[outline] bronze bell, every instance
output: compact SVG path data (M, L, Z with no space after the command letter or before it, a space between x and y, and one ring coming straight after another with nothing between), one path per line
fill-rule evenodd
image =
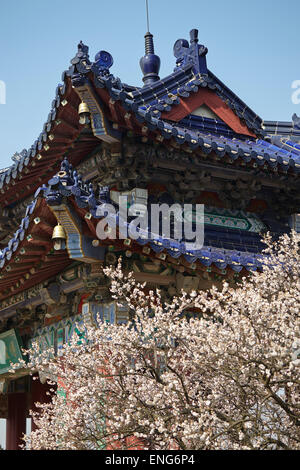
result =
M63 226L62 225L58 223L59 224L55 226L53 232L52 239L54 242L54 249L55 251L64 250L66 247L66 240L67 238L66 233Z
M78 109L78 114L81 115L86 113L88 114L90 113L89 108L87 104L88 103L82 102L81 102Z
M58 240L66 240L66 234L64 229L62 225L60 224L59 224L54 227L52 238L53 240L57 239Z
M81 103L80 104L78 109L79 119L79 123L87 127L90 123L90 112L87 103L83 102Z

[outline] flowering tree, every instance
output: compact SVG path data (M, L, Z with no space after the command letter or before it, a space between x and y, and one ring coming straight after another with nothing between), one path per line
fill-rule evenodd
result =
M300 273L300 257L297 239L294 233L291 237L284 236L278 244L273 244L267 236L266 264L263 273L254 273L233 290L225 282L221 291L214 288L206 292L183 293L168 304L163 304L159 291L145 295L144 285L137 284L132 275L125 276L120 266L105 269L105 274L111 278L111 289L117 301L130 307L132 318L128 324L119 326L100 322L98 326L86 325L83 338L75 337L63 349L61 356L49 358L49 352L31 353L32 359L27 366L51 377L59 377L64 386L65 394L55 394L50 404L40 405L39 414L34 413L34 419L38 428L24 439L29 449L86 449L97 448L126 449L142 447L146 449L300 449L299 359L300 337L299 333ZM197 312L192 317L185 315L187 311Z

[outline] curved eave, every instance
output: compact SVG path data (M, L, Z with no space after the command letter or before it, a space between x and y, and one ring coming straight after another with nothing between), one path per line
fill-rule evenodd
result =
M78 108L80 100L72 86L70 78L64 75L64 84L57 87L56 96L52 104L52 108L49 114L47 122L44 125L43 130L38 139L28 151L23 151L18 157L14 164L5 171L0 174L0 202L3 207L8 206L27 197L34 192L42 184L48 180L50 176L56 173L63 158L67 153L70 161L75 165L88 153L99 144L99 140L92 135L88 138L82 134L83 126L79 125Z
M43 199L39 198L33 201L27 208L25 216L22 220L20 226L6 247L2 251L0 258L0 300L7 298L50 278L58 273L71 263L66 251L57 253L53 252L53 244L51 239L56 220L51 211Z
M19 228L1 254L0 261L0 300L10 297L56 275L72 262L65 250L57 252L53 251L52 235L56 220L51 209L51 202L47 198L53 198L55 191L44 186L39 189L33 202L28 206ZM164 264L172 266L176 270L181 271L183 266L185 272L193 274L210 271L223 276L231 277L235 274L244 274L262 268L262 259L260 254L247 253L204 246L203 249L193 252L187 250L184 242L175 242L157 237L150 240L142 237L136 240L106 240L100 244L105 245L115 244L115 251L130 251L158 259ZM83 231L91 236L96 237L97 209L102 203L95 198L93 192L89 193L86 187L84 189L80 187L74 181L67 186L62 185L56 196L62 195L68 199L83 222ZM59 177L55 176L55 185L59 181ZM45 199L41 197L44 191ZM73 177L70 173L69 178Z
M150 257L154 257L158 258L163 262L171 262L174 266L179 265L184 266L192 272L202 271L213 268L218 273L226 274L225 270L239 273L245 268L248 272L262 268L261 254L245 253L236 251L224 250L205 246L201 250L191 251L184 242L171 241L154 235L150 240L147 234L141 232L141 236L136 240L125 241L121 240L106 240L103 244L110 244L112 243L122 250L127 250L136 252L141 254L145 254L145 247ZM97 215L103 211L98 211L103 203L95 197L93 189L84 188L74 179L72 174L67 174L62 182L58 175L49 181L50 187L42 189L48 204L57 206L62 200L62 197L69 198L75 206L81 210L89 213L88 218L83 212L81 216L87 219L94 229L94 232L90 227L90 231L96 233L96 226L97 222L101 217ZM120 223L118 215L112 215L106 218L108 224L118 228Z

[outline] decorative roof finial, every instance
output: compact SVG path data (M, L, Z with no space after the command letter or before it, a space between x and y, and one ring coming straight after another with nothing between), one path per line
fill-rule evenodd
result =
M81 40L79 44L78 45L78 51L77 56L81 58L82 57L88 58L89 57L88 54L89 48Z
M192 29L190 32L190 43L193 44L197 44L198 42L198 30L196 29Z
M186 39L180 39L175 42L174 47L174 54L177 60L176 63L177 67L193 64L193 72L196 74L200 73L207 76L208 72L206 60L206 57L208 50L204 45L198 45L198 30L193 28L190 32L190 45Z
M140 60L140 66L144 75L143 80L145 86L157 81L160 79L158 74L160 67L160 60L159 56L155 55L154 51L154 47L153 36L149 31L149 17L148 4L148 0L146 0L147 25L148 30L145 36L145 55Z

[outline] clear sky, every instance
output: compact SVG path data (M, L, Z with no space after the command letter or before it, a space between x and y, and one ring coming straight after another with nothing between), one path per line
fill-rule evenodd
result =
M68 68L70 59L74 56L80 39L89 46L92 59L99 50L108 50L115 60L111 71L125 82L134 85L141 85L141 74L138 60L143 54L144 41L143 37L146 29L145 0L116 0L112 1L96 0L0 0L0 42L1 46L0 79L6 83L6 105L0 104L0 168L8 165L13 152L29 148L40 133L50 110L56 87L61 79L61 73ZM259 115L266 120L290 120L294 112L300 114L300 106L291 102L291 85L294 80L300 80L299 34L300 0L216 0L209 2L202 0L149 0L150 14L150 29L155 38L156 53L160 55L162 63L160 77L168 74L174 69L173 44L179 38L189 38L189 29L198 28L200 42L208 47L208 67Z

